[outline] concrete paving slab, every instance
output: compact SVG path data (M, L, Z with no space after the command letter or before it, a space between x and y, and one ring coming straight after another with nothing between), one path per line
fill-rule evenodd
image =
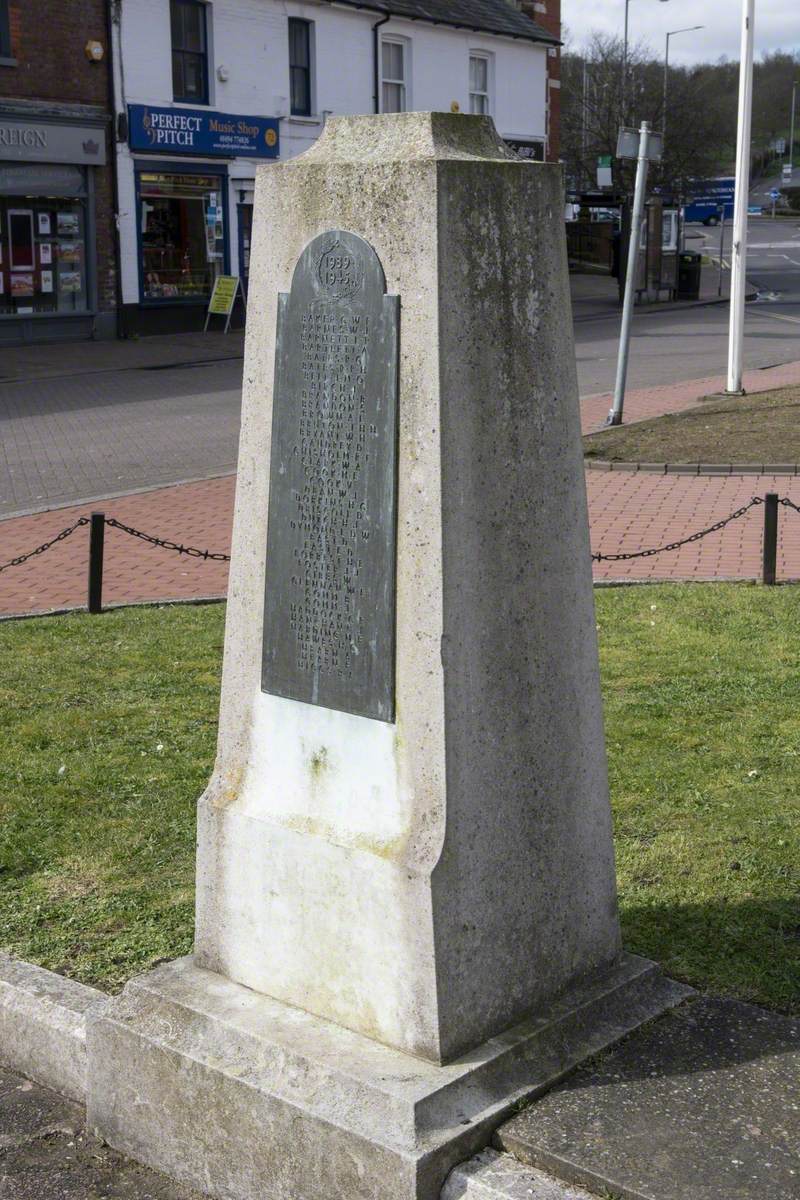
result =
M693 1000L638 1031L580 1069L566 1083L500 1127L496 1144L524 1163L549 1172L566 1182L631 1200L796 1200L800 1193L800 1022L747 1004L715 998Z

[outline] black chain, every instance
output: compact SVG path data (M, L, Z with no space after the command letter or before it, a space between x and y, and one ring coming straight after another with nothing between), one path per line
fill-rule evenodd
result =
M718 531L731 522L741 517L753 507L765 503L762 497L753 497L750 502L736 510L727 517L706 528L680 540L666 544L660 547L635 552L611 554L596 553L591 556L593 561L625 561L633 559L653 556L663 552L672 551L686 545L697 541L712 533Z
M748 503L714 524L683 539L655 548L632 552L610 554L596 553L591 555L592 561L623 561L649 557L665 552L673 551L685 545L690 544L724 528L729 523L744 516L750 509L764 503L763 497L752 497ZM124 524L113 518L105 518L106 525L158 547L210 561L231 562L230 556L223 553L214 553L152 536ZM30 552L19 556L0 566L0 573L10 567L20 565L46 551L52 546L68 538L77 529L90 523L89 518L84 516L49 540ZM787 497L781 497L778 503L800 513L800 507Z
M113 518L106 518L105 523L110 527L115 528L123 532L155 546L190 556L212 561L230 562L230 556L222 553L213 553L207 550L203 550L178 544L172 541L155 537L125 525Z
M4 571L10 567L20 565L34 557L42 554L53 545L66 539L78 528L89 524L89 518L81 517L72 525L64 529L54 537L28 553L21 555L0 566L0 572Z

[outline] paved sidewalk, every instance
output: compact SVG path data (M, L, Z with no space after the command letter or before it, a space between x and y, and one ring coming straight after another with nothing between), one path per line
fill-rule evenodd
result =
M678 540L723 518L753 497L774 491L800 504L800 478L767 476L691 476L592 471L586 473L593 552L632 552ZM229 553L235 479L231 475L124 496L91 505L73 506L0 522L0 564L35 548L95 508L149 534L216 552ZM177 555L111 529L105 532L104 604L224 597L227 585L227 564ZM679 550L628 562L595 564L596 581L646 581L760 578L764 510L758 507L723 530ZM85 605L89 531L83 527L43 555L0 573L0 615L40 612ZM697 404L699 397L718 388L725 382L714 377L690 383L631 392L627 401L626 420L642 419ZM800 515L781 507L779 514L778 579L800 579ZM747 374L747 388L756 391L800 381L800 362ZM591 430L607 409L608 397L590 397L581 402L584 427Z
M665 385L631 391L626 395L623 412L623 421L627 424L694 407L704 396L724 392L728 381L724 375L714 375L677 384ZM800 383L800 360L765 368L745 371L743 379L745 390L751 394ZM607 392L581 397L581 416L583 433L591 433L603 428L613 400L613 393Z
M0 360L0 382L57 378L101 372L140 369L158 369L163 367L239 358L243 355L244 331L233 330L226 334L214 331L159 335L136 339L92 341L39 345L4 346Z
M235 477L227 477L151 491L88 506L76 506L0 522L0 564L32 549L95 509L147 533L215 552L229 552ZM103 604L114 604L158 600L185 600L226 595L228 564L198 559L157 548L122 532L107 528L105 538ZM41 556L0 573L0 614L36 612L86 605L89 528L83 527Z
M573 318L576 323L615 316L621 318L618 281L609 275L571 271L569 276ZM634 308L634 317L661 311L677 311L710 305L727 303L730 295L730 269L722 269L722 293L719 293L719 268L716 263L704 264L701 271L700 295L697 300L678 299L636 304ZM747 283L747 299L754 299L758 293L755 285ZM687 247L689 251L697 250L702 243L702 239L693 239Z

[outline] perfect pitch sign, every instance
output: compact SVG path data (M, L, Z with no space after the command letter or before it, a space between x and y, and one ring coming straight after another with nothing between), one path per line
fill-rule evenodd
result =
M231 114L199 109L157 107L146 105L128 105L130 149L175 154L187 154L205 156L275 158L279 156L279 124L277 118Z

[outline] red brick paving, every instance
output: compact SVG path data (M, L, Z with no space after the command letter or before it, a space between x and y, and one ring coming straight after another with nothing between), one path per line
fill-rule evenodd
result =
M626 424L693 407L703 396L724 391L727 382L725 376L713 376L676 384L658 386L629 392L625 400L623 414ZM773 367L746 371L743 379L746 392L757 392L800 383L800 362L791 362ZM582 430L587 434L603 427L613 398L610 393L600 393L581 399Z
M28 551L93 510L99 510L149 534L215 552L229 553L235 480L234 476L156 490L85 506L69 507L0 522L0 564ZM157 548L117 530L105 528L103 602L109 604L150 600L176 600L225 595L229 564L198 559ZM39 557L0 573L0 614L45 611L86 604L89 529L83 527Z
M712 525L749 501L751 497L774 491L800 504L800 481L797 477L763 476L660 476L643 473L587 472L592 552L629 552L662 545ZM594 563L595 580L650 580L751 579L760 577L764 510L760 505L725 528L681 549L627 562ZM779 506L778 579L800 578L800 514Z
M774 491L800 504L800 478L759 476L701 477L593 471L586 473L593 552L635 551L673 541L714 523L755 496ZM227 477L155 490L95 504L60 509L0 522L0 564L33 548L94 508L150 534L217 552L229 552L235 480ZM103 600L108 604L224 596L227 583L227 564L191 558L148 545L117 530L106 529ZM680 550L630 562L594 564L596 580L745 579L760 576L763 508L759 507L723 530ZM85 605L89 529L82 528L41 556L0 573L0 615L34 612ZM701 396L724 386L724 380L714 378L630 393L626 403L626 421L689 407ZM800 578L800 514L780 508L778 579ZM747 374L747 390L756 391L800 381L800 362ZM585 428L602 421L609 406L608 396L581 401Z

